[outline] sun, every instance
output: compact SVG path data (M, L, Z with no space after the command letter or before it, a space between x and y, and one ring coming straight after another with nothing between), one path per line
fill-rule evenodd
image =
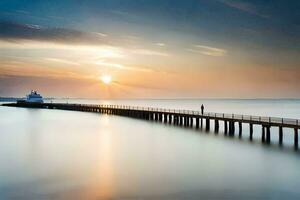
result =
M104 75L100 77L101 80L104 84L108 84L107 85L111 83L112 77L109 75Z

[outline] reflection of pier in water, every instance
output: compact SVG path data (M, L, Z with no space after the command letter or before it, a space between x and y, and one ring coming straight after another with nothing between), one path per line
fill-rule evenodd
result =
M211 120L214 120L214 129L215 133L219 133L219 125L221 120L224 124L224 134L230 136L235 136L236 123L237 124L239 137L242 137L242 124L249 124L249 139L253 141L253 126L258 125L262 127L261 141L266 144L271 144L271 134L270 127L278 127L279 139L279 145L282 145L283 141L283 128L290 128L294 129L294 145L295 149L298 149L298 130L300 127L300 120L296 119L292 119L271 117L267 117L244 115L217 113L202 113L198 111L179 110L169 109L161 109L146 107L140 107L116 105L101 105L79 104L46 103L34 103L18 102L20 103L2 104L5 106L33 108L55 109L79 111L100 113L103 114L110 114L131 117L141 119L173 124L177 126L191 127L195 127L196 129L203 128L208 132L210 129Z

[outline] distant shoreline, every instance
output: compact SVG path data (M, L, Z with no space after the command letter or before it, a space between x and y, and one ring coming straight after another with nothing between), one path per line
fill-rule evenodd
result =
M98 98L81 98L73 97L75 98L61 97L56 97L58 98L52 97L47 97L43 99L46 100L100 100L98 101L103 100L155 100L153 101L160 100L206 100L219 101L223 100L228 101L233 101L238 100L245 101L249 100L268 101L272 100L275 101L287 100L294 101L299 101L300 99L300 98L120 98L112 99L102 98L104 99ZM23 100L26 98L14 97L0 97L0 102L4 102L7 101L11 102L15 102L19 100Z
M0 102L11 101L16 101L24 99L22 98L7 97L0 97Z
M25 100L25 97L21 98L15 97L0 97L0 102L15 102L19 100ZM55 98L43 98L46 100L53 100L57 98Z

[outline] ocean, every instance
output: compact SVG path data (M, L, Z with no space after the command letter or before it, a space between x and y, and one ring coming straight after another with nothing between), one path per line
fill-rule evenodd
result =
M219 134L193 129L123 117L103 114L56 110L31 109L7 107L0 106L0 199L89 199L132 200L219 199L299 199L300 195L300 151L293 151L293 130L284 129L283 147L278 146L278 128L271 128L271 145L265 145L260 142L261 127L254 127L254 141L249 141L249 127L243 125L243 136L240 140L237 135L233 138L224 136L222 122ZM114 100L60 99L56 99L52 102L126 105L146 107L154 107L174 109L199 110L202 103L205 107L205 111L210 112L242 114L291 118L300 119L300 100L274 100L270 99L258 100L201 99L195 100Z

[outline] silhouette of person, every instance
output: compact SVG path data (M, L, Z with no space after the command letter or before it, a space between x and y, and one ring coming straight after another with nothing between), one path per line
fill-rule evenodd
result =
M201 113L203 116L204 110L204 105L202 103L201 108Z

